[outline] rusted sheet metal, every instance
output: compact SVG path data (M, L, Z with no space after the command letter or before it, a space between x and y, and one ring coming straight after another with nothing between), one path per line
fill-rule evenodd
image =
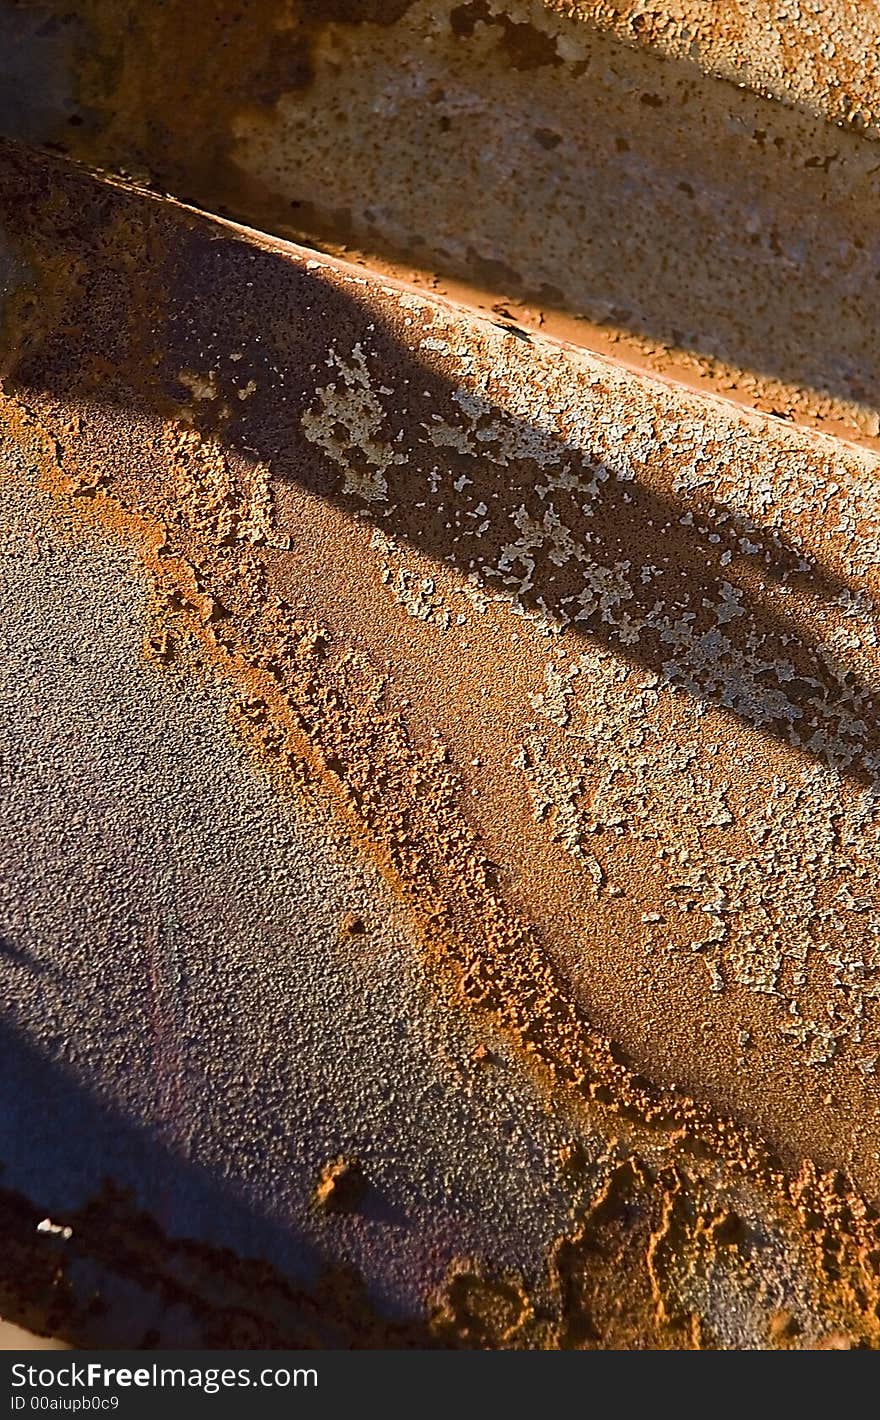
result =
M12 1319L79 1340L531 1346L844 1345L876 1342L877 1168L876 569L879 564L876 456L656 381L341 264L8 145L0 153L4 294L4 863L5 1082L2 1285Z
M19 96L0 132L54 143L89 163L124 171L197 204L291 239L355 248L371 259L419 268L423 280L511 310L514 318L652 370L850 438L879 441L880 397L871 335L880 320L878 282L877 50L871 14L859 5L669 5L526 3L522 0L416 0L412 3L310 0L217 5L216 0L148 6L111 0L66 0L63 5L29 4L11 11L7 92Z

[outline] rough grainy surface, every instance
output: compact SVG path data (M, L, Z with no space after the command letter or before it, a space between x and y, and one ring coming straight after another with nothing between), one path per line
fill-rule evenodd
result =
M0 1132L3 1184L37 1200L53 1220L63 1220L99 1194L108 1175L170 1233L267 1260L300 1282L312 1282L329 1256L357 1267L387 1314L413 1314L454 1257L491 1248L500 1261L536 1266L569 1211L558 1154L568 1135L494 1038L492 1069L473 1056L483 1038L432 1001L407 915L372 868L335 849L333 828L255 769L228 722L229 692L182 668L176 674L144 662L141 652L149 584L128 546L64 527L30 487L34 477L8 442L3 449L3 692L2 975L7 1001L0 1052L5 1101ZM353 1218L326 1223L310 1205L321 1169L343 1149L358 1158L368 1189ZM119 1341L157 1322L128 1314L117 1319Z
M705 71L808 110L876 137L880 112L880 49L873 10L855 0L731 0L707 6L700 0L666 0L547 0L547 4L518 4L522 17L544 10L577 20L591 22L630 43L637 42L675 57L692 59Z
M7 51L21 101L0 123L0 132L52 141L91 163L118 168L203 206L276 233L415 267L431 282L532 325L760 408L860 440L879 440L880 400L871 334L880 320L876 221L880 164L874 141L878 47L870 11L854 5L637 5L524 3L520 0L415 0L388 4L253 0L251 4L182 0L159 6L92 0L50 5L41 2L13 9L22 38Z
M144 194L6 146L0 154L0 208L9 253L3 343L8 634L11 828L7 970L18 984L6 1041L23 1108L41 1097L88 1119L96 1156L45 1124L40 1151L5 1139L2 1285L23 1322L79 1339L113 1336L120 1315L136 1318L142 1342L171 1332L208 1341L535 1346L873 1345L877 1343L876 888L878 511L876 457L657 382ZM328 1178L357 1167L365 1182L339 1209L320 1206ZM109 1311L88 1310L95 1284Z

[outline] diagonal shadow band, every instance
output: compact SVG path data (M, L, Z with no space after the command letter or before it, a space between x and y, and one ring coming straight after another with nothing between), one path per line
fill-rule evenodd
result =
M829 418L828 401L843 401L847 424L876 437L879 396L872 338L880 310L875 212L880 174L876 144L861 129L870 113L871 69L849 74L829 59L807 87L827 115L806 111L804 75L815 61L815 34L792 19L760 38L783 54L776 102L748 88L749 63L740 58L743 86L706 74L695 61L661 55L646 16L634 17L635 48L603 30L614 18L567 17L551 6L536 6L529 20L481 0L441 5L303 2L281 31L271 4L241 22L237 5L67 7L50 22L40 1L0 12L6 43L0 69L16 102L0 110L2 133L59 147L100 166L148 172L175 195L287 238L354 243L365 251L542 304L723 367L748 401L763 378L771 382L763 398ZM750 58L760 72L764 58L752 33ZM837 26L838 65L843 65L844 37Z
M877 626L872 592L878 522L871 457L626 375L548 343L524 340L295 252L285 251L178 208L6 145L0 158L0 205L6 241L32 274L18 278L8 308L2 363L12 387L55 408L61 458L87 481L116 481L136 504L138 479L150 479L149 419L179 416L218 440L230 458L267 465L278 487L289 483L362 517L553 629L598 643L703 703L719 707L861 785L873 785L880 765L880 680L871 657ZM122 407L132 434L129 446L98 421L84 450L69 434L70 411L90 405Z

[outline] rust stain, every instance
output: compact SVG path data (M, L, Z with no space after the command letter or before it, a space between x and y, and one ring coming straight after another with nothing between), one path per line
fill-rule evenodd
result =
M433 1336L449 1345L712 1345L713 1305L706 1280L728 1276L767 1318L768 1343L789 1344L796 1333L780 1311L765 1234L772 1234L819 1316L824 1344L877 1345L880 1232L876 1212L836 1170L782 1167L769 1146L706 1102L644 1079L592 1023L572 983L503 882L471 812L464 771L441 734L426 738L398 685L372 649L305 614L281 590L276 568L292 537L309 536L277 508L291 493L238 433L242 410L263 409L266 367L250 350L220 374L216 351L181 364L187 334L177 242L193 233L198 255L233 236L194 217L50 166L14 212L39 297L46 278L50 302L19 305L12 318L24 322L16 366L7 369L4 419L26 425L44 441L44 479L67 514L124 531L138 546L154 587L144 651L162 665L174 662L180 646L198 650L206 670L238 688L238 730L291 786L310 782L331 798L351 837L366 848L418 915L426 951L450 1000L504 1031L578 1129L599 1130L608 1143L608 1158L547 1261L546 1278L537 1286L471 1258L456 1265L431 1310ZM382 395L357 336L369 328L370 302L355 311L346 352L333 342L301 405L300 433L334 471L337 503L392 504L397 457ZM566 628L527 596L528 565L545 545L554 568L574 557L572 531L553 512L567 491L590 500L582 476L546 457L539 438L471 400L457 424L436 420L430 448L456 452L471 471L475 446L504 468L530 457L556 496L542 518L515 506L500 569L509 574L504 600L540 619L549 647ZM553 765L543 729L532 731L516 768L528 779L532 810L599 895L609 875L584 846L579 773ZM571 728L577 680L554 658L531 695L531 711L562 736ZM438 636L452 625L437 613L437 592L405 576L391 581L402 615ZM835 772L858 764L852 729L832 706L823 744ZM142 1219L113 1233L114 1242L145 1250L131 1264L152 1269L165 1244ZM56 253L59 200L79 212L85 247L65 267ZM605 609L628 603L614 579L587 591ZM713 790L693 780L697 818L712 827ZM19 192L23 161L7 150L2 183ZM105 256L98 289L86 256L93 241ZM729 592L719 624L738 620L737 595ZM628 613L615 624L615 638L627 645ZM396 549L381 538L377 550L390 567ZM415 298L394 294L404 321ZM491 602L491 577L470 592ZM642 925L662 926L662 914L650 910ZM236 248L246 270L248 243Z
M80 106L77 126L63 124L45 136L72 155L284 236L319 243L382 268L397 267L487 310L507 311L511 326L544 330L642 368L874 447L880 439L880 405L866 331L873 320L874 145L879 79L864 15L843 0L827 8L820 23L808 12L782 21L764 1L724 7L549 2L347 4L281 0L146 7L102 0L57 6L83 23L74 71Z

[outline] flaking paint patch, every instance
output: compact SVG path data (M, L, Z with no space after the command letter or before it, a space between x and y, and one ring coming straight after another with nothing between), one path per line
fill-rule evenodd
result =
M395 601L406 609L409 616L424 622L430 622L445 631L452 625L452 614L437 586L436 579L418 570L414 571L405 565L405 550L377 528L372 535L371 547L380 554L380 579Z
M378 437L385 426L385 411L371 382L365 354L359 342L353 346L349 357L341 357L334 346L329 351L326 364L337 369L341 378L317 389L318 410L305 411L300 422L308 440L321 447L344 473L343 492L370 502L387 500L387 471L392 465L404 462L406 455Z
M533 513L525 500L507 514L518 537L502 545L496 562L481 558L476 536L474 562L482 592L503 584L501 597L522 613L535 601L545 629L559 637L567 627L598 621L623 649L653 635L671 651L634 699L628 683L621 698L636 716L627 753L621 754L621 713L607 703L617 677L613 662L599 668L588 656L564 675L554 667L550 692L533 696L532 703L563 729L579 703L573 673L602 688L607 704L591 706L593 725L578 732L593 748L573 751L571 739L551 759L546 738L527 738L516 764L529 778L538 822L549 822L554 839L583 860L589 834L608 828L655 843L659 859L675 861L675 877L670 879L669 906L645 937L651 947L692 953L705 964L712 990L720 993L727 983L776 998L780 1003L780 1034L803 1049L812 1066L832 1059L841 1042L860 1047L863 1020L878 992L880 958L874 952L879 919L857 919L878 910L864 888L876 872L872 849L875 787L850 790L844 772L852 765L877 777L877 751L863 749L869 735L866 695L873 692L876 668L866 677L865 689L851 690L851 663L840 655L877 645L874 605L864 592L844 585L819 616L818 664L836 686L833 697L823 698L820 680L810 719L786 690L805 676L786 655L771 655L744 598L744 586L718 578L716 601L704 599L698 613L659 596L648 604L640 588L665 589L663 560L600 562L603 538L589 530L610 484L629 484L646 475L658 452L658 427L644 412L627 421L607 410L604 387L593 377L586 389L599 395L593 409L579 402L554 407L547 363L542 374L549 405L564 415L555 436L518 420L519 391L492 386L507 406L502 420L485 392L490 376L453 397L465 416L458 426L437 417L425 428L430 444L474 460L533 470ZM799 493L796 456L764 473L759 445L748 442L749 460L717 463L708 451L723 447L726 453L748 438L744 420L728 431L723 440L706 418L678 418L670 408L659 449L675 460L674 493L692 496L706 489L712 468L712 514L683 513L677 521L695 528L718 553L720 567L779 555L778 600L816 567L793 523L819 510L835 519L835 533L859 533L850 543L853 576L878 564L877 529L868 534L818 443L805 466ZM731 784L718 774L720 743L700 749L701 696L710 688L713 700L757 727L784 725L789 740L826 758L825 768L801 771L791 787L772 780L762 809L732 813ZM434 501L440 493L477 520L485 505L474 478L454 477L440 463L432 473ZM539 562L561 569L577 564L581 589L551 605L535 595ZM841 852L833 851L834 831L824 833L823 871L817 872L817 823L834 819L842 840ZM605 870L593 854L585 854L593 884L601 884ZM725 852L724 831L736 823L738 847ZM679 715L680 691L688 692L696 703ZM871 457L849 454L854 475ZM408 591L413 614L431 615ZM673 518L657 526L658 538L672 529ZM860 859L851 850L853 832L860 837Z
M90 326L100 289L72 299L80 321L76 362L71 363L66 337L60 354L54 326L43 332L44 346L31 346L30 363L20 371L17 395L4 407L13 429L42 431L47 480L61 507L69 494L85 516L127 526L134 513L153 531L137 543L154 583L151 612L154 627L168 634L174 662L179 644L184 666L191 647L199 651L206 673L236 684L240 701L239 730L273 764L282 782L318 782L354 841L371 850L386 879L410 906L425 955L471 1018L487 1023L512 1044L513 1057L532 1064L529 1072L559 1107L571 1110L573 1132L596 1118L609 1145L614 1138L615 1163L606 1158L590 1178L600 1186L597 1198L583 1202L588 1215L585 1237L562 1232L567 1265L557 1267L562 1314L556 1344L585 1344L584 1315L594 1287L600 1296L612 1276L618 1293L621 1271L612 1264L618 1242L633 1261L633 1275L644 1289L628 1339L658 1338L651 1315L669 1338L700 1331L700 1317L684 1316L668 1287L676 1256L689 1257L716 1256L720 1247L736 1247L746 1276L752 1265L730 1195L745 1183L760 1194L768 1219L803 1246L814 1335L842 1326L859 1339L876 1339L876 1218L847 1183L808 1164L785 1173L765 1146L749 1133L678 1089L659 1089L627 1066L616 1049L590 1025L571 982L556 966L529 918L512 905L497 865L490 860L463 800L462 769L441 735L423 737L417 714L395 684L403 668L380 665L372 645L355 650L348 636L333 628L331 600L314 599L326 614L323 619L299 613L291 597L280 594L271 578L282 555L243 538L221 539L213 519L201 519L200 499L178 502L180 464L210 487L216 458L228 462L234 498L248 498L248 465L228 423L213 427L218 401L204 401L204 424L198 431L207 448L206 460L193 459L175 438L180 420L191 429L192 408L148 408L92 407L81 397L94 373ZM585 538L614 540L617 499L625 510L627 537L634 519L644 535L657 519L657 493L667 487L677 465L664 448L672 424L700 406L676 392L648 386L585 358L574 358L552 346L535 345L521 366L516 341L471 322L468 317L422 302L425 320L453 327L450 349L459 349L469 338L478 366L500 373L478 396L494 404L487 445L520 439L515 420L526 417L534 390L527 375L537 369L550 411L567 443L565 456L576 476L595 464L605 436L622 449L617 465L626 476L603 479L600 499L592 498L587 526L579 523L567 490L553 490L555 515L545 547L539 536L531 548L530 587L517 595L518 578L506 590L509 609L536 616L536 596L554 613L571 593L565 585L554 588L552 577L595 565L608 549ZM419 518L402 525L414 562L449 561L450 577L471 593L474 612L487 582L491 593L483 598L492 627L506 627L512 645L524 624L504 616L493 571L509 540L488 529L481 541L485 556L473 555L474 541L466 541L467 558L455 550L467 514L495 501L499 520L509 519L514 530L540 522L541 500L534 480L543 481L545 469L536 470L529 457L511 458L501 473L510 499L504 501L492 461L446 446L444 457L454 493L444 521L432 524L434 543L418 542L426 524ZM302 530L326 534L332 527L346 549L368 548L369 533L363 523L364 501L343 493L344 473L330 454L307 439L294 447L297 460L314 458L308 469L312 484L286 488L274 460L283 460L283 446L273 454L274 486L282 532L293 507L300 510ZM711 455L721 463L740 440L736 461L745 466L783 464L786 472L813 473L817 457L829 458L837 491L848 478L852 493L874 468L850 462L847 450L823 446L744 420L720 405L710 413L719 445ZM405 366L418 379L383 397L390 430L406 439L408 462L387 467L388 506L377 510L383 518L395 508L413 509L437 468L437 447L418 437L425 418L412 418L406 402L430 385L450 427L456 426L463 403L445 396L434 369ZM716 727L724 725L729 749L744 756L763 742L741 711L715 703L711 682L685 694L663 682L663 664L644 627L636 643L645 660L661 662L638 670L660 693L660 703L702 716L698 738L710 754ZM670 531L649 562L613 551L613 561L661 568L681 537L686 552L693 552L695 538L711 574L696 590L723 617L737 601L723 587L738 585L735 572L714 573L713 548L717 519L695 499L676 520L659 518L661 532ZM510 1269L500 1264L501 1281L493 1280L490 1267L474 1267L466 1283L456 1283L444 1316L466 1338L475 1325L467 1298L484 1291L498 1298L503 1315L496 1336L525 1341L539 1309L528 1304L529 1285L510 1282ZM552 631L554 665L573 649L583 658L593 649L608 659L598 662L596 680L623 680L636 668L622 653L618 636L606 634L600 607L586 629L560 625ZM256 275L257 243L237 237L220 243L213 225L207 238L199 221L188 214L185 227L172 224L170 242L186 242L189 262L204 282L212 259L234 259ZM189 332L196 319L192 304L173 329L178 344L205 347L181 352L174 368L214 368L209 345L228 307L228 286L223 287L224 304L213 307L201 287L195 309L209 324ZM768 546L762 522L773 516L775 485L770 478L760 487L761 503L746 531L740 521L736 534L757 551L742 550L745 555L766 558L779 552L777 541ZM157 273L140 263L128 315L137 333L141 318L155 320L153 303L138 300ZM320 309L348 285L348 273L328 267L319 284L306 289L305 296ZM302 264L297 252L264 261L261 274L274 294ZM811 756L779 736L763 746L762 764L809 764ZM540 732L548 747L556 734L573 741L581 732L574 699L570 726L542 724ZM400 618L415 636L423 631L439 648L452 640L429 622L423 626L400 608ZM548 659L544 644L523 697L526 728L535 717L528 700ZM657 914L629 874L628 883L646 927L658 926ZM376 378L391 392L394 374L366 341L365 359L376 362ZM302 398L290 413L282 434L293 443L301 429ZM582 439L574 441L566 425L570 411L587 411ZM420 328L419 301L407 296L407 329L416 337ZM592 1263L597 1238L608 1240L608 1258L599 1278ZM143 200L100 187L103 202L132 202L141 212ZM628 581L630 600L637 601L652 584L640 574ZM346 616L369 605L367 583L345 607ZM729 765L721 765L708 788L728 793ZM261 367L261 377L283 365L284 353L271 352ZM28 237L39 243L38 213L28 212ZM176 302L189 300L176 259ZM317 539L323 562L335 552L329 538ZM605 1319L599 1335L607 1344L615 1333L612 1319ZM295 561L307 568L308 542L303 536ZM793 1288L798 1280L794 1249L786 1261ZM754 783L752 765L743 757L741 782ZM781 634L799 634L798 609ZM585 550L586 560L564 554L576 542ZM617 1148L639 1156L617 1167ZM143 367L139 359L125 377L140 381ZM120 438L120 429L139 431L127 446ZM100 326L101 352L114 333ZM398 317L394 302L384 313L391 326ZM793 567L781 557L774 563L789 577ZM529 837L528 820L519 815L515 826ZM704 1186L712 1188L711 1206L700 1203ZM366 643L366 618L361 615L356 630ZM512 654L500 667L513 670L519 654ZM148 206L153 215L169 211L164 203ZM90 187L77 187L80 210ZM260 335L268 344L271 322L262 324ZM465 376L447 383L446 389L462 388ZM578 1153L566 1143L567 1168ZM734 616L724 623L737 629L745 618ZM247 348L240 330L232 348ZM107 263L101 264L97 282L107 279ZM277 409L286 395L281 375ZM286 330L291 310L284 308L281 324ZM638 1224L626 1222L629 1213L638 1214ZM787 518L790 505L783 503L779 514ZM138 397L144 398L143 384L134 384ZM101 467L100 483L93 478L96 464ZM254 400L242 404L248 418ZM499 734L507 728L495 717ZM292 470L280 462L288 480ZM157 239L152 253L163 251ZM222 434L222 450L213 442ZM685 591L695 600L692 584ZM525 1290L525 1303L515 1300Z

